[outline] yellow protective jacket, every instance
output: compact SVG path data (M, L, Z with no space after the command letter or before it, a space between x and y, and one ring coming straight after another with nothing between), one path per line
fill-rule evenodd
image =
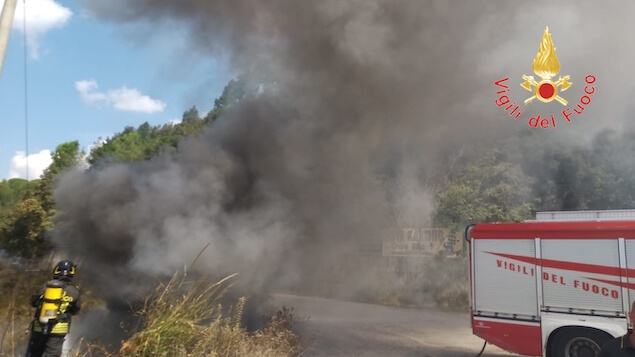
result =
M57 321L52 326L48 333L55 335L65 335L69 333L72 316L78 314L81 308L80 295L79 289L71 284L67 281L62 280L65 284L63 288L62 303L60 307ZM46 288L46 284L43 284L41 288L31 297L31 305L36 308L35 318L32 324L32 332L43 332L43 328L38 319L40 310L44 296L44 292Z

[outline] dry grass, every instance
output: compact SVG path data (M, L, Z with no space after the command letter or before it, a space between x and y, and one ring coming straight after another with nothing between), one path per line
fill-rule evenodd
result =
M5 268L0 271L0 322L2 325L0 327L0 356L16 356L21 355L24 351L18 351L26 342L28 338L27 331L32 316L34 311L30 304L30 297L40 286L50 278L50 273L48 270L34 270L28 271L21 269Z
M241 325L243 309L246 299L241 298L225 313L219 301L232 285L229 281L236 276L232 275L212 284L206 277L201 277L191 283L175 274L167 284L159 284L154 294L148 297L139 312L142 323L141 329L122 344L120 350L115 353L109 353L102 347L94 344L82 346L76 356L141 357L188 357L217 356L221 357L246 356L264 357L283 356L299 356L304 349L303 342L292 330L294 323L292 310L284 308L275 316L271 317L264 328L253 333L248 333Z
M241 326L242 316L246 298L240 298L225 311L220 301L233 284L234 274L213 283L204 276L192 281L187 273L180 275L176 274L169 281L158 284L154 292L147 297L144 304L136 311L141 319L138 331L123 343L119 351L113 353L97 343L80 340L74 348L73 357L193 357L214 356L225 357L252 356L256 357L299 356L306 349L303 340L292 331L295 322L293 310L284 308L274 316L269 317L261 330L249 332ZM4 324L0 346L0 357L22 357L28 336L26 332L34 310L29 304L29 296L51 277L48 266L40 271L26 271L22 269L0 270L0 308ZM86 311L102 302L91 297L90 290L82 288L83 310Z

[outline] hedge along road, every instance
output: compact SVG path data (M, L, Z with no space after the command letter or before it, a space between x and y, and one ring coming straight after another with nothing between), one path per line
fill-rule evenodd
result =
M308 321L299 323L298 332L304 337L312 340L312 347L304 356L319 357L360 356L379 357L394 356L475 357L483 346L484 340L472 335L469 314L445 312L432 309L413 309L397 308L368 304L348 302L328 299L287 295L274 295L271 302L279 306L294 307L299 321L308 317ZM488 344L481 357L508 356L517 356Z

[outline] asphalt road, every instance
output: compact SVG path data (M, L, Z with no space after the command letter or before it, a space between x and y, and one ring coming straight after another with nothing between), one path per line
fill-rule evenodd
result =
M295 308L298 318L309 318L298 325L298 333L312 341L312 346L305 356L318 357L327 356L331 357L350 356L388 357L392 356L419 357L474 357L480 352L484 341L472 335L468 314L443 312L431 309L405 309L327 299L286 295L274 295L272 302L279 306L284 305ZM482 357L507 356L518 356L504 351L488 344Z

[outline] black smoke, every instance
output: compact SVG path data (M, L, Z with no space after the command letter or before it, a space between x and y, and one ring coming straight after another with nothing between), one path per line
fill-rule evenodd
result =
M74 241L74 252L111 290L126 296L150 276L169 274L189 263L206 244L210 244L196 267L219 275L240 272L241 283L253 293L292 287L309 292L323 273L342 260L346 253L378 246L382 230L393 226L395 209L412 224L427 224L433 203L426 191L418 188L422 177L434 176L460 150L473 156L528 125L512 119L493 104L496 80L509 75L514 96L521 100L527 96L519 86L522 74L529 74L545 25L550 27L564 74L570 74L575 86L566 93L572 104L581 96L583 76L591 72L599 78L592 104L581 120L532 135L538 148L543 142L583 140L602 127L621 125L631 85L617 70L617 63L630 64L634 50L626 48L631 2L530 2L415 0L252 1L220 0L87 0L84 7L96 18L130 28L173 26L188 30L192 50L207 56L230 55L233 71L258 74L249 78L266 88L260 95L243 101L210 126L202 136L180 142L178 157L160 156L146 162L113 165L64 175L55 192L57 207L65 214L55 239ZM387 205L386 188L376 177L386 173L399 183L394 202ZM352 273L342 290L354 290L357 283L373 278ZM537 103L527 107L525 121L532 110L561 111L558 103L536 109Z

